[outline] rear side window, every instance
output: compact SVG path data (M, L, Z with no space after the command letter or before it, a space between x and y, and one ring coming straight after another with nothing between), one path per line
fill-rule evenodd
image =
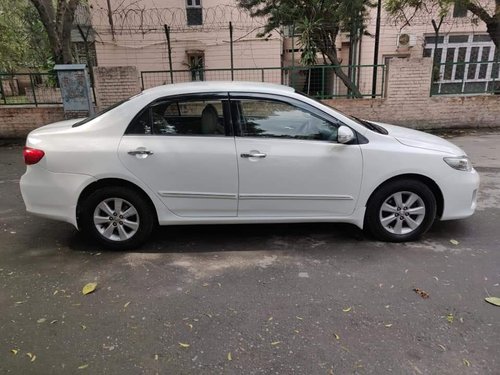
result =
M160 100L153 103L139 113L130 124L125 134L162 135L224 136L230 133L225 114L228 110L228 105L227 101L217 98L200 98L198 99Z

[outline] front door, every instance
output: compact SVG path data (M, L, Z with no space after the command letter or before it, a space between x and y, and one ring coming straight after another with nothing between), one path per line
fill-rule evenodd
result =
M233 117L241 132L236 138L236 148L239 170L239 200L238 217L312 217L345 216L350 215L354 210L359 193L362 175L362 154L358 144L349 145L336 143L337 130L341 123L335 119L317 112L314 108L300 102L288 101L267 97L231 96Z
M238 181L235 142L229 120L227 96L208 95L204 96L169 98L157 101L141 112L130 125L119 146L119 157L126 168L158 195L170 211L180 216L193 217L228 217L237 215L237 197Z

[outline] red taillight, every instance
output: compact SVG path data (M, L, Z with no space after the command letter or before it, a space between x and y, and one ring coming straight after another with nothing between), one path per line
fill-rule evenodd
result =
M37 163L44 157L45 153L41 150L28 147L24 147L23 152L24 160L26 165L32 165Z

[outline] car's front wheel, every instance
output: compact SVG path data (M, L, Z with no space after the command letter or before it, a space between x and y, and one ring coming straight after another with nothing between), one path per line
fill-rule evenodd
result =
M119 250L133 249L140 246L147 240L153 229L154 225L153 213L149 205L142 196L132 189L121 187L106 187L98 190L93 193L83 202L80 213L80 222L81 228L84 233L89 234L99 243L110 249Z
M427 185L417 180L406 179L393 181L386 184L381 187L376 191L368 202L366 214L365 225L376 238L384 241L397 242L412 241L417 239L428 230L434 221L437 209L436 204L436 199L433 193Z

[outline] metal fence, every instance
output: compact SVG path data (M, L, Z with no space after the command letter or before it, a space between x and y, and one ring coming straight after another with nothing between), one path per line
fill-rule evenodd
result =
M481 62L458 62L440 63L434 66L433 73L433 80L431 88L431 95L454 95L477 94L500 94L500 61L485 61Z
M230 69L208 69L149 71L141 71L141 80L142 90L157 86L175 83L198 81L248 81L280 84L293 87L297 90L306 93L319 99L326 99L340 97L353 97L353 93L348 90L336 73L339 68L355 82L360 91L362 96L371 97L383 97L385 93L386 65L373 65L339 66L323 65L325 66L297 67L238 68ZM374 69L377 69L378 81L374 96L372 93L372 78Z
M59 87L56 73L16 73L8 74L2 73L0 76L0 105L27 105L54 104L62 104L62 99Z

